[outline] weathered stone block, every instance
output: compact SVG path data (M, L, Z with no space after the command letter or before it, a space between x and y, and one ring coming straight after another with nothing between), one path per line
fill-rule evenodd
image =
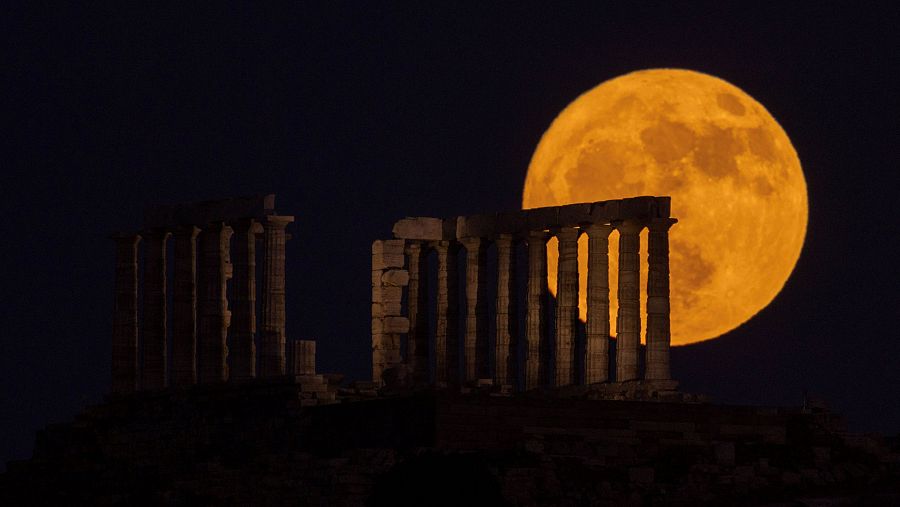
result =
M373 254L372 259L372 270L380 270L394 268L404 268L405 256L402 254L380 254Z
M466 217L458 217L457 221L456 234L456 238L479 237L486 238L495 235L495 229L496 215L492 214L483 214L481 215L474 215Z
M593 204L591 208L591 214L592 220L596 223L608 222L610 221L619 219L620 215L619 210L619 201L605 201L603 202L598 202Z
M558 219L561 226L570 227L593 222L591 215L591 203L578 203L559 207L559 217Z
M402 315L402 307L400 302L390 302L386 303L382 302L383 303L372 303L372 317L397 316Z
M629 198L621 200L620 209L621 218L625 219L630 218L640 218L645 219L655 216L655 211L654 209L655 201L654 197L643 196L639 197Z
M377 335L373 335L372 350L389 350L400 349L401 338L399 334L383 333Z
M398 287L407 286L409 282L409 274L408 270L396 269L384 272L381 279L381 283L386 286Z
M373 242L372 249L373 255L378 254L386 254L390 255L395 254L403 254L405 247L405 241L401 239L395 239L393 240L377 240Z
M395 303L400 304L402 297L402 287L380 286L375 286L372 291L372 303Z
M666 218L670 217L671 211L671 197L656 197L655 199L657 208L657 212L656 216L662 218Z
M397 238L424 240L438 240L447 239L444 237L443 220L437 218L427 217L408 217L395 223L392 229L393 234Z
M398 316L387 316L382 319L383 323L383 333L408 333L409 329L409 318Z
M559 207L544 207L525 210L526 216L526 225L529 230L541 230L556 227L559 225Z
M526 231L526 216L525 212L519 211L514 212L497 213L495 217L495 232L497 235L502 234L506 234L515 235L520 234Z

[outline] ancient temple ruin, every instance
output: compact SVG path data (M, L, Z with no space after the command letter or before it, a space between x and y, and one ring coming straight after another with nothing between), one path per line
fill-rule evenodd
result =
M113 321L112 358L112 392L118 393L194 384L279 376L289 373L308 372L310 360L314 364L315 341L285 341L285 244L290 237L285 230L295 217L276 214L272 195L152 207L146 211L144 225L140 232L118 233L112 236L116 243L115 305ZM167 256L171 242L174 255L170 288ZM257 252L262 256L262 280L257 280ZM257 292L261 294L261 315L257 316ZM169 299L172 303L171 322L167 322ZM143 258L143 268L139 269L139 253ZM262 328L257 337L257 319Z
M393 225L394 239L374 241L372 249L372 318L373 380L378 383L431 384L438 387L475 385L503 386L507 391L578 385L639 385L654 391L672 391L678 384L671 379L669 361L670 338L668 230L677 220L670 217L670 197L639 197L627 199L442 219L427 217L404 218ZM615 379L609 378L609 340L610 336L608 238L615 229L619 235L618 312L616 333ZM588 236L587 320L584 344L577 344L578 306L578 238L582 233ZM641 341L639 235L645 227L649 230L645 364L642 377L639 364ZM547 337L547 241L554 235L559 244L558 285L555 301L555 336ZM437 274L435 326L428 326L428 252L436 252ZM496 248L496 293L493 316L488 313L487 247L492 242ZM460 315L458 287L458 256L465 256L465 298L464 319ZM525 330L519 330L516 303L519 290L525 290ZM527 244L527 266L517 266L516 247ZM527 287L516 287L516 272L527 269ZM493 321L493 351L489 351L489 331ZM583 361L576 360L578 350L584 351ZM516 382L521 370L524 383ZM584 364L579 373L576 364Z

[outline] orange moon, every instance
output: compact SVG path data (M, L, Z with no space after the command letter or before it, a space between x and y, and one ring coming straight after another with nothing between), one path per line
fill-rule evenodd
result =
M541 139L529 165L523 195L523 209L646 195L672 196L672 215L680 220L670 231L671 327L673 345L683 345L715 338L736 328L768 305L783 288L801 253L808 220L807 187L798 156L785 131L759 102L732 84L710 75L681 69L653 69L634 72L604 82L575 99L554 120ZM610 237L610 277L611 329L615 331L618 237L615 231ZM586 316L587 242L584 234L579 240L580 312L582 320ZM548 245L548 274L551 293L556 294L557 243L554 238ZM641 234L641 304L646 300L646 261L647 231Z

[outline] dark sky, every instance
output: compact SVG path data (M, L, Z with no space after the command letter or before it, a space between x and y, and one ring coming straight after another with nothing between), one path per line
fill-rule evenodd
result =
M407 215L445 216L517 209L532 150L555 115L580 93L611 77L642 68L679 67L710 73L735 84L764 104L792 138L806 172L810 203L809 232L798 266L782 293L753 320L718 340L675 350L673 371L685 390L708 393L725 402L799 404L804 388L825 398L860 431L900 432L900 331L898 203L898 11L874 11L857 1L835 11L825 1L799 6L729 9L690 3L605 2L590 9L519 3L460 8L431 3L361 8L362 3L320 2L264 8L218 4L209 10L154 8L5 7L0 22L4 52L4 151L0 181L0 288L0 461L29 456L36 429L69 418L108 391L112 300L113 244L106 237L112 231L138 228L145 205L267 192L277 192L279 212L297 216L288 250L288 334L318 340L320 370L368 376L370 243L389 236L392 222Z

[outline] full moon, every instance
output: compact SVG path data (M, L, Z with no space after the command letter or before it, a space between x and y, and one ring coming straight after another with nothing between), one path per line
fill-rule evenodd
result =
M736 328L768 305L782 289L799 258L806 232L808 212L806 184L798 156L784 130L761 104L732 84L704 73L675 69L653 69L634 72L606 81L578 97L556 117L541 139L529 165L523 195L523 209L649 195L672 196L672 216L680 220L670 231L671 311L672 345L683 345L715 338ZM615 231L610 237L610 277L611 329L615 331L618 237ZM583 320L586 314L587 242L583 234L579 241L580 313ZM548 273L550 290L555 296L557 255L555 239L548 244ZM641 236L641 301L646 301L646 266L647 230Z

